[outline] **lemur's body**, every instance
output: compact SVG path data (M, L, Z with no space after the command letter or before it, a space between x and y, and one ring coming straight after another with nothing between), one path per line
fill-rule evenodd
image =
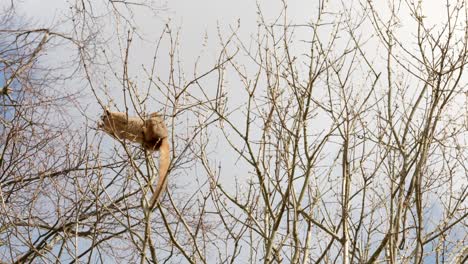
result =
M168 132L163 120L158 113L153 113L146 117L128 117L126 113L118 112L111 112L106 110L105 114L102 117L102 121L99 125L105 132L114 137L121 140L125 139L134 142L141 144L143 148L149 151L160 151L159 174L159 179L150 202L150 208L153 208L159 200L167 184L167 173L170 162L169 154L170 146L167 138Z

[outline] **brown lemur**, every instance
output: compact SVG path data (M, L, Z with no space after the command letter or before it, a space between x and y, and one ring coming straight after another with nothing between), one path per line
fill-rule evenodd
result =
M169 154L170 148L168 140L168 133L167 128L161 116L157 113L153 113L148 116L138 117L129 117L125 112L111 112L106 109L104 114L101 117L101 122L97 125L100 128L111 136L120 140L124 140L124 139L141 144L144 149L151 152L156 151L160 151L159 172L159 179L149 204L149 208L152 209L158 202L167 185L167 174L170 162Z

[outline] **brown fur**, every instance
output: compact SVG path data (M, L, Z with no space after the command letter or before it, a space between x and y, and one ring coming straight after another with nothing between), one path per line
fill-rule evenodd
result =
M159 179L150 202L150 208L153 208L158 202L160 197L165 189L167 182L167 172L169 168L170 161L169 154L170 146L167 138L168 134L167 129L161 116L157 113L153 113L148 116L143 118L139 117L128 117L126 113L118 112L111 112L107 110L101 118L102 122L98 126L110 135L121 140L127 140L141 144L143 148L149 151L160 151L159 174Z

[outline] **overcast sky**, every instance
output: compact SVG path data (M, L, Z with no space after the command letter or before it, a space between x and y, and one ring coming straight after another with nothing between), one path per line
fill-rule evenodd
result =
M187 67L192 64L203 50L205 59L216 58L219 45L216 31L218 27L227 35L231 27L235 27L240 20L240 26L239 35L244 41L248 41L257 30L257 3L261 8L264 16L272 21L279 14L282 7L281 1L271 0L240 0L236 1L226 0L172 0L167 2L155 0L161 6L161 10L156 15L141 8L135 8L136 19L138 29L149 42L159 37L166 23L170 22L171 28L180 30L180 48L181 54ZM21 13L30 18L38 24L48 25L60 21L68 12L70 1L60 0L15 0L15 4L19 7ZM317 12L316 1L296 0L287 1L289 21L298 24L311 22ZM424 8L427 20L435 24L446 14L442 11L446 1L423 1ZM148 63L148 52L152 52L151 44L145 47L143 43L138 43L141 47L134 51L133 61L138 65ZM414 29L411 25L413 19L408 16L401 16L403 28L401 29L402 35L405 31L404 26L409 26L407 34ZM387 1L372 1L377 8L385 9ZM297 39L307 39L307 30L302 37L298 31ZM348 1L359 7L359 1ZM334 2L341 3L341 1L328 0L329 5ZM202 44L207 44L206 48Z
M240 23L239 36L245 43L249 43L254 38L257 31L258 19L258 5L267 20L272 21L280 14L283 3L278 0L240 0L236 1L228 0L171 0L160 4L160 11L155 14L143 8L134 8L137 29L142 35L144 40L135 41L131 55L132 69L134 76L142 76L142 70L141 65L151 65L154 48L154 42L165 28L166 23L170 24L172 29L179 31L180 41L179 53L187 79L191 79L195 61L201 56L201 70L208 68L214 64L218 56L220 47L217 32L218 27L225 36L229 35L231 29ZM32 19L34 26L42 25L46 26L58 24L69 12L69 4L76 1L52 0L15 0L15 4L19 9L21 14ZM287 0L289 22L295 24L304 24L313 21L317 13L316 1L304 0ZM423 1L426 18L426 22L437 24L446 13L439 11L444 9L445 1ZM400 33L407 38L414 34L414 19L402 12ZM305 40L310 39L310 31L306 29L295 30L296 40ZM387 6L386 1L373 1L375 7L385 10ZM158 64L161 72L165 70L167 63L163 58ZM112 34L117 25L107 25L108 29L107 34ZM330 6L333 2L340 3L336 7L338 13L342 1L334 0L327 0ZM368 54L374 52L373 56L379 56L378 49L367 49ZM350 1L345 3L351 3L359 9L359 1ZM93 3L107 3L104 0L100 1L94 0ZM50 54L50 58L61 57L56 54ZM96 119L99 115L100 110L96 112ZM105 83L110 86L119 84ZM98 106L94 101L89 104L94 105ZM401 9L407 9L403 5ZM96 14L101 10L95 10ZM367 32L373 32L370 28ZM326 36L329 32L323 32ZM113 96L118 100L119 96Z

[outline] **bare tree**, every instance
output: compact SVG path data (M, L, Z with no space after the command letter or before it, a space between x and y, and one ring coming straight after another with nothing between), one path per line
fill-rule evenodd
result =
M225 189L222 179L212 194L221 219L229 233L231 255L217 262L236 259L243 243L247 243L249 261L308 263L312 262L372 263L380 261L395 263L445 262L464 250L466 242L466 225L467 169L463 164L466 156L466 80L463 76L467 61L467 26L466 7L463 1L447 5L445 21L435 25L426 24L421 2L393 2L385 9L375 7L371 1L361 3L362 12L356 11L355 6L343 6L340 16L332 12L333 7L323 0L318 6L314 21L307 24L293 24L288 17L286 1L283 14L271 23L260 13L262 25L255 40L257 47L253 48L239 40L234 44L225 44L242 50L251 60L247 62L232 62L226 72L237 75L242 88L219 86L217 100L210 109L218 115L221 131L245 170L239 177L252 176L246 187L238 184L234 190ZM404 15L411 20L409 25L416 34L410 39L404 39L399 29ZM306 44L297 44L295 32L305 30L311 38L303 40ZM216 164L206 169L212 179L216 179ZM376 54L368 50L376 47L381 47ZM208 154L202 161L209 160Z
M37 27L14 19L15 7L13 3L1 14L0 47L1 106L0 213L0 262L84 262L173 263L432 263L463 262L467 257L467 136L468 132L466 67L468 56L468 22L466 2L462 0L446 2L444 21L431 22L421 1L391 1L385 6L366 0L350 3L320 0L306 22L290 17L287 0L277 17L267 17L259 3L257 32L247 42L239 33L240 24L218 32L219 47L217 60L209 65L196 61L193 73L186 74L179 49L180 33L169 23L155 39L147 61L142 65L134 60L134 52L144 38L138 30L136 12L142 9L159 13L161 6L150 1L72 1L63 26ZM143 116L152 112L160 113L168 127L171 159L168 189L155 209L148 206L158 174L157 156L130 142L109 137L97 129L96 122L106 107L132 116ZM57 66L51 57L64 46L77 56Z

